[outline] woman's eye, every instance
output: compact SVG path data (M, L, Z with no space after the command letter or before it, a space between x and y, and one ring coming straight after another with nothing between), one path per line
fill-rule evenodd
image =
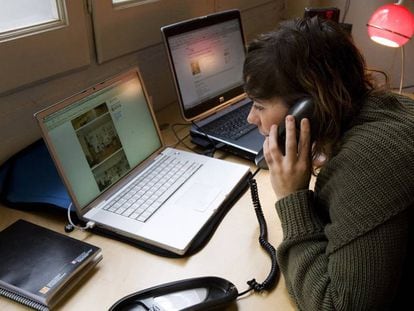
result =
M256 105L253 105L253 106L256 110L261 111L265 108L264 107Z

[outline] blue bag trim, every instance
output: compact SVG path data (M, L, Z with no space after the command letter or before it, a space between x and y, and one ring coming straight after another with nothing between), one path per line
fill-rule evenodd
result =
M0 166L0 201L7 206L17 208L28 208L42 206L49 206L57 208L67 209L71 201L66 189L57 171L44 142L41 138L17 153Z

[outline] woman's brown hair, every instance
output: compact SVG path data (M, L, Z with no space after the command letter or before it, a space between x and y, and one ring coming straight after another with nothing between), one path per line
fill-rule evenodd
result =
M315 143L312 156L316 158L319 154L327 154L326 146L335 146L354 117L360 110L363 98L374 87L370 77L366 72L365 60L352 41L350 35L344 32L336 22L316 18L297 19L284 22L274 31L260 36L249 45L243 71L246 92L252 99L270 99L278 97L284 100L288 105L292 105L294 101L302 97L309 97L313 99L315 108L313 122L317 121L315 133L311 133Z

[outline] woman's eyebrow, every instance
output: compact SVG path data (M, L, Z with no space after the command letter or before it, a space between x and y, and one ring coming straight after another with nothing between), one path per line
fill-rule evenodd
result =
M264 109L264 106L258 103L253 103L252 107L254 107L256 109Z

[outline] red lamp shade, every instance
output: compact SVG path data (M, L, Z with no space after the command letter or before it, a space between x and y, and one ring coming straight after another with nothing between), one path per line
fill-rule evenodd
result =
M404 6L397 4L388 4L378 8L371 17L367 25L368 27L368 33L371 39L376 42L385 45L393 47L399 47L408 42L414 33L414 15Z

